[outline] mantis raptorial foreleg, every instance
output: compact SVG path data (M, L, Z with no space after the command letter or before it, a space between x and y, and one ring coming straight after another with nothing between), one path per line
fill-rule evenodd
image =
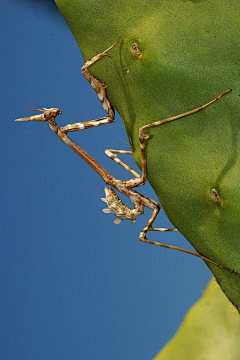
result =
M152 214L146 225L140 234L139 239L144 242L159 246L184 252L198 257L240 277L240 274L230 269L211 260L200 254L176 247L149 240L145 237L148 231L178 231L174 228L153 228L153 223L160 210L160 204L151 198L142 195L132 189L146 184L147 174L147 163L145 153L145 142L149 137L144 131L149 128L158 126L171 121L179 119L200 111L215 102L230 91L230 89L208 103L195 109L179 115L165 119L143 126L139 131L139 138L141 150L142 171L141 175L118 158L116 154L131 154L131 151L117 150L106 150L107 155L133 175L135 177L126 181L115 178L77 144L66 135L70 132L82 130L114 122L115 113L113 108L106 95L106 86L87 71L87 68L103 57L110 55L106 54L118 43L119 38L113 45L103 52L95 56L84 64L82 68L82 72L84 76L89 82L96 92L108 116L90 121L69 124L63 127L59 127L56 122L56 117L63 112L57 108L39 110L42 114L32 116L18 119L15 121L47 121L50 129L59 136L60 139L69 146L81 157L102 177L106 184L112 186L109 188L105 187L106 198L102 200L107 203L108 207L104 212L113 212L117 218L114 223L119 223L123 220L127 219L134 222L138 216L144 213L144 208L147 207L152 210ZM129 197L135 208L131 209L122 203L112 188Z

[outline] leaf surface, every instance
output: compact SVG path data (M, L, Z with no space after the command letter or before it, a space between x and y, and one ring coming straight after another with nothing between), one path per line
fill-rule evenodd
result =
M190 359L199 360L236 360L240 358L240 316L222 292L215 280L212 279L202 298L190 309L177 333L165 347L160 352L153 360L171 360L175 359L182 360Z
M120 1L100 0L56 0L57 4L75 37L86 61L106 49L121 35L121 41L110 51L111 58L105 57L90 67L89 71L107 85L107 94L110 101L120 114L123 120L136 163L141 167L138 131L141 126L188 111L203 105L231 87L232 92L204 110L188 117L148 130L150 137L147 143L147 176L157 195L168 217L198 252L220 264L240 273L240 243L239 239L240 221L240 197L239 180L240 176L239 135L239 35L240 31L239 4L237 0L208 1L200 0L124 0ZM240 278L213 265L207 264L231 302L240 310ZM137 43L142 54L141 60L130 51L132 43ZM211 196L211 189L216 189L221 199L221 204Z

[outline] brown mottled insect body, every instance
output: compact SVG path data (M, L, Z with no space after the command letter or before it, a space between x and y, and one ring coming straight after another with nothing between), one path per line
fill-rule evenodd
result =
M94 159L78 145L68 137L67 133L70 132L83 130L113 122L115 114L114 109L107 98L106 91L106 86L87 71L87 68L105 56L109 56L107 53L119 42L119 38L113 45L103 52L95 56L84 64L82 68L82 72L84 76L89 82L96 92L108 116L99 119L83 122L69 124L63 127L58 127L56 121L56 117L63 112L58 108L46 109L34 109L43 112L43 114L17 119L16 121L48 121L49 128L58 135L61 140L69 146L99 174L107 185L110 185L110 188L105 187L105 192L106 198L101 199L107 204L108 208L103 210L106 213L113 213L117 218L114 222L117 224L124 220L131 220L133 224L139 215L144 214L144 208L147 207L152 210L152 214L146 225L139 235L139 239L143 242L159 246L184 252L196 256L240 277L240 274L198 253L195 253L181 248L152 241L147 239L146 235L148 231L158 231L162 232L169 231L177 231L177 228L157 228L153 227L153 223L157 216L160 210L160 204L154 200L139 193L132 188L138 187L145 184L147 180L147 162L145 152L145 143L150 136L144 132L149 128L159 126L172 121L191 115L204 109L212 104L231 91L231 89L229 89L208 103L193 110L143 126L139 130L139 139L141 151L141 156L142 170L140 174L133 169L118 158L117 154L132 154L132 151L116 150L109 149L105 151L108 156L135 177L126 181L120 180L115 178ZM134 207L131 209L123 204L113 189L114 188L131 199ZM133 43L131 49L140 59L141 53L137 44ZM212 195L219 203L221 200L216 190L212 189Z

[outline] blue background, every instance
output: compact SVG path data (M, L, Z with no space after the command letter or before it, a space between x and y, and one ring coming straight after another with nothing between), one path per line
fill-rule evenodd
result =
M0 308L0 359L11 360L113 359L150 360L175 333L188 309L201 295L212 274L201 260L184 254L138 242L138 235L148 219L149 211L133 225L126 221L119 225L113 225L114 216L104 214L102 210L105 206L101 199L104 195L104 184L100 177L49 130L46 123L14 123L15 118L32 115L23 108L60 107L64 112L58 119L59 125L103 117L105 113L94 91L81 74L82 57L74 38L52 1L33 1L1 0L1 60L0 64L1 86L1 190L1 248L0 275L1 285ZM122 140L127 141L122 121L117 114L115 124L72 134L72 138L76 141L116 177L127 179L129 175L103 153L105 148L128 149ZM187 241L179 233L151 234L152 239L191 249ZM163 211L156 222L157 226L171 226ZM147 185L139 191L156 199L152 189ZM125 160L136 169L131 157L126 155Z

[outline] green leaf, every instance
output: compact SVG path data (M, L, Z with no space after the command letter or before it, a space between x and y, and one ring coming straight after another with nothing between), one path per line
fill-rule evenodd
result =
M209 285L203 296L190 310L186 316L180 328L176 334L171 340L153 360L174 360L172 359L183 360L191 359L198 360L236 360L240 358L240 319L239 315L222 292L215 280L212 280Z
M108 98L121 115L130 142L133 146L134 158L139 167L141 166L138 130L143 125L188 111L205 104L229 88L233 91L201 112L149 130L150 138L147 142L147 176L170 220L190 242L198 252L220 264L240 273L240 243L239 239L240 221L240 197L239 180L240 176L239 135L239 43L240 24L238 0L209 1L199 0L124 0L120 1L100 0L56 0L57 4L79 44L85 60L89 60L95 55L107 49L121 34L121 41L110 51L111 58L105 57L90 67L89 71L107 85ZM240 310L240 277L207 263L223 290L234 305ZM142 54L141 60L130 51L132 43L137 43ZM222 201L218 203L211 194L211 189L216 189Z

